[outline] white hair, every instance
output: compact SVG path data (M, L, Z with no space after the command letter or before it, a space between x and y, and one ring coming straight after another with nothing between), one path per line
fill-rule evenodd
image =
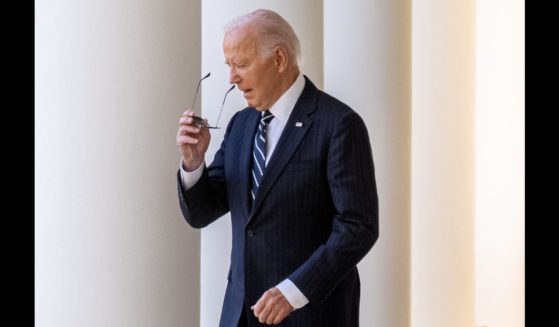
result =
M224 26L225 35L240 27L251 26L255 28L256 35L260 49L266 57L271 55L275 47L280 46L287 51L289 58L294 59L294 64L298 64L301 52L299 39L290 25L285 19L275 12L267 9L260 9L235 18Z

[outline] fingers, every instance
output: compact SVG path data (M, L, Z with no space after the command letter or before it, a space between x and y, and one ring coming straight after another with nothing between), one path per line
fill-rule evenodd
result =
M260 311L258 316L255 309L255 315L258 319L260 323L264 323L270 325L275 324L279 324L291 311L288 306L278 303L272 299L268 299L264 308Z
M182 135L177 137L177 145L182 146L180 145L191 144L198 144L199 142L199 140L191 136L186 135Z
M289 315L291 311L289 308L285 307L279 311L271 323L275 325L280 323Z
M265 307L266 295L266 293L263 294L263 295L252 308L254 312L255 317L257 317L258 318L261 314L262 312Z
M183 112L183 117L191 117L195 115L193 111L191 110L185 110L187 111Z
M188 116L182 116L179 120L179 126L195 126L196 124L193 118Z
M198 139L200 128L194 127L196 126L187 125L183 125L179 127L179 128L176 139L178 145L180 146L186 144L198 144L199 140Z
M270 309L269 313L265 319L265 323L269 325L274 323L274 322L278 316L279 312L283 309L282 308L281 304L277 303L276 304L271 306L271 311Z
M193 118L194 114L192 111L188 110L189 111L185 111L179 120L179 128L177 132L177 144L194 144L198 143L197 138L200 136L205 137L209 137L209 131L205 128L196 123ZM184 136L191 136L189 137L182 137Z
M179 119L179 127L176 136L176 142L182 157L182 162L183 168L187 171L193 171L199 167L204 160L204 156L208 148L211 137L208 128L194 119L196 118L193 111L188 110L183 113Z
M193 125L181 125L179 128L179 134L182 135L193 134L197 134L200 132L201 128L198 127Z
M183 113L179 121L180 125L189 125L196 124L196 122L194 118L195 117L195 113L193 111L189 110L188 110L184 112Z
M260 323L264 323L269 325L274 324L278 324L293 311L293 308L278 289L274 288L265 292L253 307L255 317L257 317Z
M272 310L273 310L274 304L273 300L269 298L265 298L263 302L263 307L262 309L257 316L258 319L260 323L266 323L267 320ZM255 308L255 310L255 315L257 312Z
M179 127L177 131L176 137L176 141L179 146L193 144L199 144L206 145L209 141L211 136L209 130L207 126L207 120L204 120L204 124L201 125L193 119L194 112L190 111L185 111L179 120Z
M208 123L207 119L203 119L195 115L193 111L188 110L183 113L183 114L179 120L179 126L187 125L191 125L195 126L199 128L204 128L209 126Z

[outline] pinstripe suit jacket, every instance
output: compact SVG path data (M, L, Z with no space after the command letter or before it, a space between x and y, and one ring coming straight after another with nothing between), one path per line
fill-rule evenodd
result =
M307 305L288 316L280 325L297 327L358 326L359 312L360 284L356 265L371 248L378 238L378 202L372 154L367 130L360 116L346 105L316 88L305 75L306 85L294 108L268 164L256 197L252 206L250 199L250 180L252 145L260 113L252 108L247 108L235 114L230 121L220 148L210 166L205 168L201 178L190 190L184 190L178 177L180 207L187 222L194 228L205 227L226 213L231 212L232 230L231 263L219 327L236 327L242 310L255 303L265 291L288 277L310 301ZM261 326L252 314L249 326ZM303 122L301 127L294 126L296 122Z

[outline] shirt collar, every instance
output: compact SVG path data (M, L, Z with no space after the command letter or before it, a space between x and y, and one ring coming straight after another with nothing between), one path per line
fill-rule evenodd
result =
M275 117L275 118L284 125L286 124L290 115L293 110L295 105L303 90L305 85L305 80L303 75L299 73L298 77L288 90L273 104L269 110Z

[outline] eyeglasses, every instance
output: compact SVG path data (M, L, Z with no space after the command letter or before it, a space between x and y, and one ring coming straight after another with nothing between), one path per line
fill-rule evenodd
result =
M215 126L211 126L207 125L204 119L196 115L192 116L193 120L193 122L201 128L202 127L207 127L210 129L219 129L218 125L221 114L223 110L226 98L230 91L231 91L235 88L235 84L233 84L228 90L225 94L220 111L218 117L217 121ZM208 74L201 78L198 83L196 90L195 95L192 106L193 111L194 107L199 89L201 82L205 79L210 76L211 73L208 73Z

